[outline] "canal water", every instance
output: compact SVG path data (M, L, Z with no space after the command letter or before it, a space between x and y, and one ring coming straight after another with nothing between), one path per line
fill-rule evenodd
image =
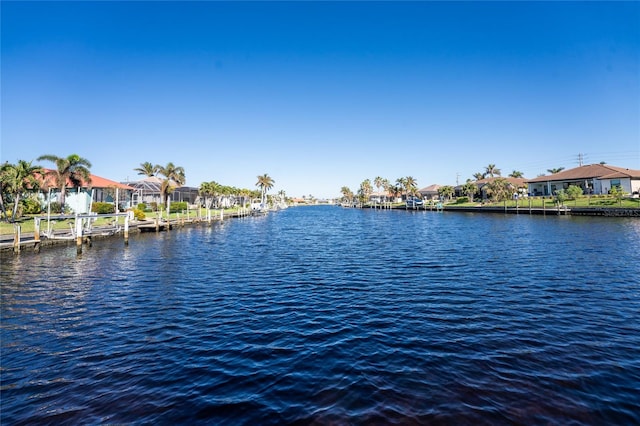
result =
M134 236L126 249L121 239L98 240L78 257L74 247L47 247L39 254L3 255L1 269L1 424L231 424L235 425L506 424L640 424L640 223L638 219L359 210L320 206L292 208L263 217L230 220L211 227L185 228L158 234Z

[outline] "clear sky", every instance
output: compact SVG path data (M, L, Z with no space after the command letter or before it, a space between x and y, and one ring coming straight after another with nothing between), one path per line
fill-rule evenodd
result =
M582 153L585 163L603 162L640 170L640 2L298 2L1 2L1 161L32 160L43 154L66 156L75 152L93 162L92 173L117 181L139 179L133 169L146 162L184 166L190 187L213 179L221 184L254 189L258 176L267 173L276 181L273 191L284 190L290 196L338 197L342 185L356 191L363 179L415 177L419 187L461 183L492 163L506 175L515 169L532 178L553 167L575 168Z

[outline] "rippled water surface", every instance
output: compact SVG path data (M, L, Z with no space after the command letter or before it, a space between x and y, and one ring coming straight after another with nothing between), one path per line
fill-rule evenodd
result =
M450 213L358 210L326 207L293 208L263 217L232 220L210 227L185 228L164 233L134 236L126 249L120 239L98 240L78 258L74 248L48 247L39 254L3 255L1 293L1 424L106 424L475 424L640 424L640 220L634 219L511 216Z

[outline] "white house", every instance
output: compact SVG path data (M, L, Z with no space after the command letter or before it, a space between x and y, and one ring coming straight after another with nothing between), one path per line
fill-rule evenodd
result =
M556 190L565 189L572 185L579 186L585 194L608 194L612 187L620 187L625 193L637 196L640 192L640 170L636 170L603 164L593 164L562 171L558 173L546 176L542 176L528 180L529 193L534 196L548 196L553 195Z

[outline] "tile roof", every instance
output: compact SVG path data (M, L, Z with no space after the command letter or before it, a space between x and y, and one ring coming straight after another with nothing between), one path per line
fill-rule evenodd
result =
M88 187L97 188L117 188L127 190L134 190L136 189L128 185L117 182L96 175L90 174L91 180L90 186L86 182L82 182L81 187L84 188ZM49 187L56 188L55 179L50 173L54 171L51 169L44 168L45 176L42 178L43 182L42 187ZM71 181L67 180L68 187L72 187Z
M591 179L596 178L600 179L623 178L640 178L640 170L636 170L608 165L606 164L590 164L571 169L562 171L555 174L533 178L528 180L528 182L533 183L553 181L563 181L572 180Z
M426 187L419 190L418 192L423 193L432 192L436 192L437 194L438 189L442 186L438 184L433 184L431 185Z
M525 186L529 179L521 178L506 177L498 176L493 177L489 177L481 179L476 181L471 182L474 183L480 188L494 180L499 179L503 179L515 186ZM461 187L464 185L458 185Z

